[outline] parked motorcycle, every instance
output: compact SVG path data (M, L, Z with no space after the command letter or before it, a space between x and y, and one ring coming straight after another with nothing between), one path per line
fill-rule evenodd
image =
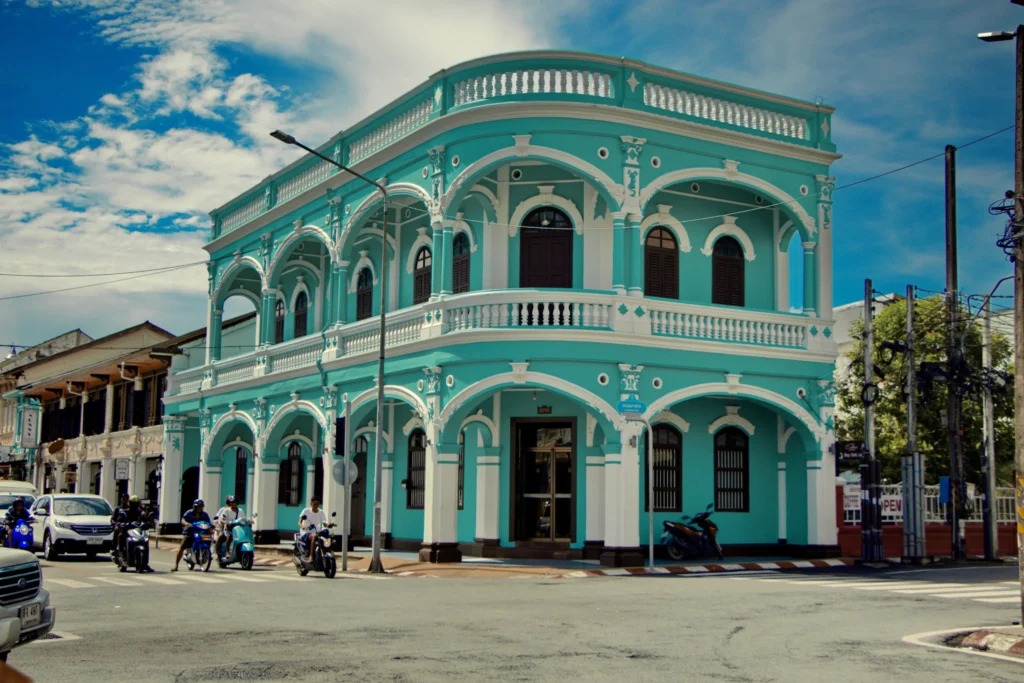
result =
M149 566L149 541L150 535L149 524L145 522L121 522L119 532L124 538L119 543L120 547L116 547L112 553L114 561L121 572L125 572L130 568L134 567L137 573L145 573Z
M19 520L13 525L3 524L3 547L33 551L34 534L33 527L29 525L36 520L31 517L27 520Z
M294 534L294 549L292 559L300 576L305 576L311 571L322 571L327 579L335 576L337 567L332 546L330 528L335 527L334 522L321 526L317 531L317 537L314 542L313 557L312 563L308 561L309 553L301 539L302 533ZM332 512L332 517L336 517L336 512ZM305 515L300 519L305 521Z
M724 559L721 547L717 540L718 526L709 519L713 509L713 505L709 504L705 511L693 517L683 516L680 522L664 521L664 531L660 542L665 545L669 556L674 560L680 560L686 557L695 557L714 553L720 560Z
M211 541L212 525L206 522L195 522L186 530L192 541L183 554L183 558L191 571L198 565L204 572L208 572L212 561Z
M229 548L225 554L220 554L220 548L218 544L218 560L220 568L224 568L237 562L243 570L251 570L254 564L254 555L255 547L252 526L252 520L245 519L229 522L227 526L232 535Z

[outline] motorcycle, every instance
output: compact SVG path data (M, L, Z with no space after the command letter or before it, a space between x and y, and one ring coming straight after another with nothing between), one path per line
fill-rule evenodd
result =
M137 573L145 573L149 566L149 541L150 533L148 524L144 522L123 522L119 525L123 540L118 541L121 547L115 547L112 554L115 563L121 572L126 572L129 568L134 567Z
M307 560L309 553L302 541L302 532L294 535L294 549L292 560L300 576L305 576L311 571L322 571L327 579L335 576L337 567L332 547L330 528L336 526L333 522L316 530L317 534L313 551L313 562ZM336 512L332 512L332 517L336 517ZM300 519L305 521L305 515Z
M186 548L183 558L191 571L198 565L203 572L208 572L212 561L211 541L212 525L206 522L194 522L187 531L191 538L191 544Z
M244 519L227 523L232 535L229 547L226 554L221 554L218 544L218 558L219 566L223 568L237 562L243 570L251 570L254 564L254 553L255 547L252 526L252 520Z
M669 557L675 560L714 553L722 561L724 556L720 545L717 540L718 526L709 519L713 509L713 505L709 504L705 511L693 517L683 516L680 522L663 521L664 530L661 541L666 547Z
M19 520L14 523L13 526L5 523L2 526L4 536L2 545L7 548L27 550L33 552L34 532L33 527L29 525L36 519L31 517L26 520Z

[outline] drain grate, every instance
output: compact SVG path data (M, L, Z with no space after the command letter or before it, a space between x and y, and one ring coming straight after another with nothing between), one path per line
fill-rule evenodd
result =
M52 632L51 632L38 639L39 641L52 640L63 639L65 636Z

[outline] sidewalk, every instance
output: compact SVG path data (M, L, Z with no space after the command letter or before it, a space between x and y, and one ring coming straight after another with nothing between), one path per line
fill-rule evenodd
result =
M1024 626L1001 628L975 631L967 635L960 643L960 647L1018 657L1024 662Z

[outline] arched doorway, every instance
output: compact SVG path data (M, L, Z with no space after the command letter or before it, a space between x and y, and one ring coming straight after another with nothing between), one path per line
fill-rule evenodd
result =
M543 207L534 210L526 216L522 223L520 233L520 288L573 288L573 226L567 215L560 210L550 207Z
M187 469L183 472L180 505L181 514L192 508L192 504L199 496L199 466L194 466Z

